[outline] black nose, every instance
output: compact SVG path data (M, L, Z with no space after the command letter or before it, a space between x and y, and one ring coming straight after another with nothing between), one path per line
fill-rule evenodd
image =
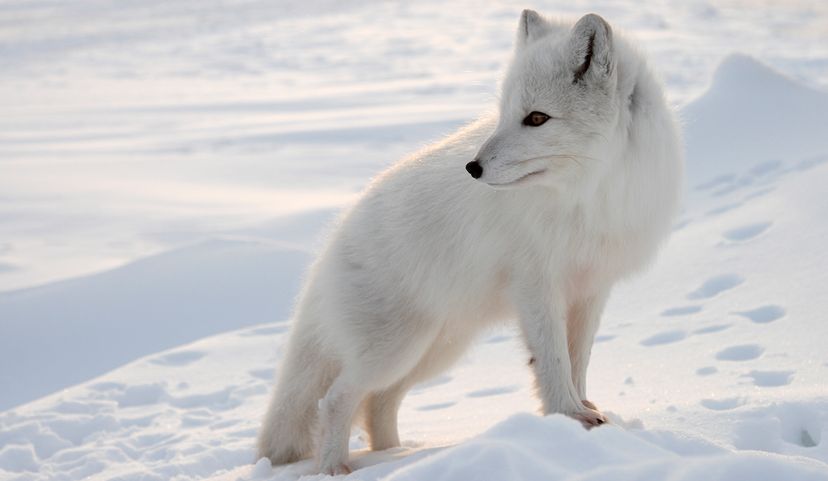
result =
M469 162L465 167L467 171L473 178L477 179L481 177L483 172L483 168L476 159L475 161Z

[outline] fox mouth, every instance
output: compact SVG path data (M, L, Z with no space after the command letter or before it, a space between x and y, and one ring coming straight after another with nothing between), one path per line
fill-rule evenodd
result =
M502 183L498 183L488 182L489 185L495 187L500 187L515 186L523 184L527 182L532 178L536 177L546 172L548 170L545 168L539 170L531 172L517 178L517 179L507 182Z

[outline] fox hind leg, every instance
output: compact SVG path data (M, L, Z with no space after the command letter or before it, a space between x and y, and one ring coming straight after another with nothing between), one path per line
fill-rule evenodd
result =
M403 399L411 384L407 379L403 379L388 389L370 394L365 403L365 426L370 438L371 449L377 451L388 449L400 446L397 421L398 411Z
M349 440L352 423L356 411L367 392L356 383L351 381L343 372L333 383L324 398L319 401L319 420L322 428L317 451L318 466L321 472L330 475L348 474L351 470L347 463L349 452Z
M402 379L387 389L370 394L365 404L365 423L371 443L372 450L383 450L400 446L400 441L398 431L398 411L404 397L410 388L417 383L427 380L443 372L452 366L456 361L466 350L474 336L467 331L465 336L459 338L448 335L444 332L438 335L414 368Z
M325 394L338 370L334 364L318 355L319 350L311 343L298 338L295 343L289 347L276 388L272 395L270 403L259 433L257 444L258 457L266 457L275 465L290 463L313 456L314 437L317 424L318 400Z

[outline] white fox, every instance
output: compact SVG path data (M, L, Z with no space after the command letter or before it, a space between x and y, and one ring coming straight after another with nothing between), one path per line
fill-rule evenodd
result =
M591 427L607 420L586 397L586 371L594 336L613 283L648 264L669 231L680 197L683 163L678 124L645 60L600 17L589 13L572 26L549 21L530 9L521 15L514 58L503 82L498 116L480 119L441 142L397 163L374 180L358 202L343 215L325 248L312 267L295 311L295 321L277 385L259 435L258 453L279 465L315 455L320 471L331 474L348 473L348 438L357 412L361 409L374 451L399 446L397 411L408 388L450 367L482 329L504 319L517 318L529 353L544 414L564 413Z

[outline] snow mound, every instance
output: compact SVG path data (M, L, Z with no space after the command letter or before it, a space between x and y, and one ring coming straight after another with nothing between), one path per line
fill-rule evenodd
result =
M398 471L385 479L392 481L410 481L427 479L433 481L467 480L491 480L532 481L542 479L610 480L616 481L681 480L728 481L739 479L764 480L790 479L805 480L825 480L828 475L821 464L754 452L733 452L704 441L664 432L627 431L613 426L586 432L578 423L559 415L543 418L527 414L518 414L502 422L487 432L461 445L444 451Z
M0 318L4 322L0 343L0 411L97 376L142 356L227 330L287 318L303 272L309 260L308 252L252 240L216 239L147 258L108 272L34 288L0 294Z
M792 153L797 159L828 153L828 93L812 89L778 72L749 56L735 54L724 59L717 69L710 87L703 96L687 105L682 112L685 125L685 136L687 147L687 170L691 188L715 178L733 174L752 165L791 160Z

